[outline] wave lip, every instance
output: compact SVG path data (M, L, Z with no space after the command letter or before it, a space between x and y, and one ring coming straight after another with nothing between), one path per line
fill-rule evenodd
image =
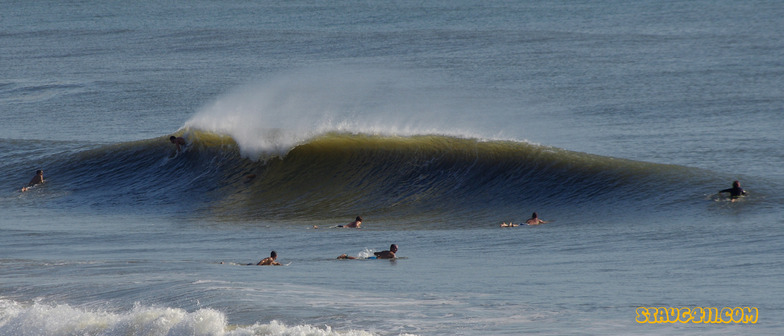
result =
M434 85L432 78L410 72L384 69L370 69L359 66L354 68L338 67L331 69L315 68L284 74L238 88L218 98L201 108L180 130L186 134L190 131L202 131L230 136L238 143L242 155L253 160L283 155L293 148L325 134L338 133L409 136L427 134L462 136L474 133L467 130L475 128L475 123L462 121L458 117L468 105L454 103L456 95L465 96L460 93L438 93L422 89Z

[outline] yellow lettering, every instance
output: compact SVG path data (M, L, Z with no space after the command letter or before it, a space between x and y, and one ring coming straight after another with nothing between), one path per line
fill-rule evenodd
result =
M744 319L744 323L749 323L756 324L758 319L758 309L755 307L744 307L743 309L745 314ZM754 311L752 314L752 310Z
M649 312L647 307L638 307L636 310L637 316L635 320L639 323L649 323L648 317L650 316L650 312ZM643 315L645 318L644 320L640 320L640 319ZM642 315L641 313L642 310Z
M667 312L667 308L665 307L658 307L654 313L654 317L656 321L656 323L666 323L668 322L667 317L668 319Z
M670 323L674 323L678 321L679 313L679 309L671 307L667 309L667 322Z
M731 309L730 322L733 323L744 323L744 312L743 308L739 307L733 307Z
M700 307L695 307L694 310L695 315L697 312L697 310L700 310L701 314L700 315L700 319L698 320L693 320L693 323L705 323L704 321L705 316L705 312L704 308Z
M679 311L678 321L682 323L690 323L693 318L693 316L691 312L691 309L687 307L682 307Z
M709 320L704 323L721 323L720 321L719 312L718 308L714 307L707 307L709 308L705 308L708 312L708 319Z
M708 323L715 324L722 323L726 324L733 323L748 323L757 324L759 312L756 307L724 307L720 309L716 307L682 307L678 308L674 307L637 307L636 312L637 316L635 320L638 323L648 323L652 324L663 323Z
M723 307L720 312L719 317L720 324L721 323L723 323L727 324L735 322L733 316L734 318L734 309L729 307Z

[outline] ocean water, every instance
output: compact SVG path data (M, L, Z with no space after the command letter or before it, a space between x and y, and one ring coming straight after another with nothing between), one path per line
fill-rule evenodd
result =
M0 8L0 335L738 335L778 335L784 331L784 196L784 118L781 112L784 101L784 7L773 1L689 1L627 3L620 1L441 1L133 2L5 2ZM752 323L646 323L640 312L657 308L744 308L757 312ZM337 260L342 253L365 258L394 244L400 247L395 260ZM739 179L749 194L735 202L717 193ZM523 223L534 211L550 223L501 229L501 222ZM275 249L283 267L251 267ZM43 170L47 183L20 193L37 168ZM189 145L179 154L168 140L170 134L184 137ZM334 228L363 216L362 230Z

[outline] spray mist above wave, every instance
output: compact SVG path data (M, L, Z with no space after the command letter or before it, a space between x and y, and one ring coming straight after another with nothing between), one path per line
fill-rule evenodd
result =
M465 130L472 128L464 117L472 114L465 104L455 104L454 98L455 94L427 76L394 70L340 68L331 70L311 69L279 75L272 78L243 86L218 98L204 107L183 126L184 130L194 129L229 135L238 143L242 156L257 160L263 157L284 155L294 147L320 135L332 132L360 134L405 136L431 134L477 138L481 136Z

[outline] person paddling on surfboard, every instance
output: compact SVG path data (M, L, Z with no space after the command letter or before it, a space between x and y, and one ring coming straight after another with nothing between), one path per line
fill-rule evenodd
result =
M398 250L397 244L391 244L390 249L383 251L374 253L375 256L366 258L367 259L392 259L397 258L395 254ZM343 254L339 256L338 255L337 259L359 259L358 257L348 256L347 254Z
M526 223L528 225L537 225L546 223L548 222L543 220L539 218L538 219L538 215L535 211L532 215L532 217L527 220Z
M357 216L355 220L355 221L345 225L339 225L335 227L342 228L361 228L362 220L363 219L359 216Z
M278 266L282 265L280 263L276 261L277 255L276 251L271 251L270 257L264 258L256 264L261 266L268 265L273 265Z
M733 202L742 196L747 194L747 192L741 188L740 184L741 183L737 180L732 183L732 188L726 189L719 191L719 193L723 193L726 192L730 194L730 197Z
M170 136L169 141L170 139L170 142L176 145L176 151L179 152L180 152L182 148L186 146L187 144L184 138L180 137Z
M395 253L399 250L396 244L391 244L390 249L388 250L383 251L379 252L375 252L374 255L379 259L392 259L396 258L396 257Z
M22 188L21 191L24 192L28 190L33 186L39 184L43 184L45 181L43 177L43 171L41 170L37 170L35 175L28 184L27 186Z

